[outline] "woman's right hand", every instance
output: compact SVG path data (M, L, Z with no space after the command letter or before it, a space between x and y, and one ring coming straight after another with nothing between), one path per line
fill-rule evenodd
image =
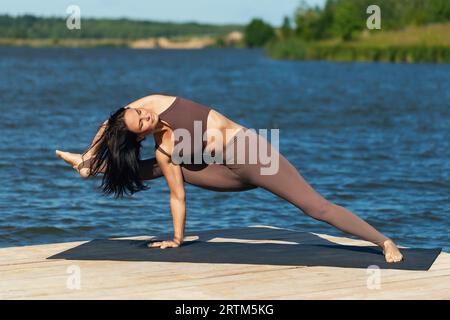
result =
M159 247L161 249L169 248L173 248L181 246L181 242L177 240L173 239L175 240L167 240L163 241L151 242L148 244L147 243L147 247L152 248L157 248Z

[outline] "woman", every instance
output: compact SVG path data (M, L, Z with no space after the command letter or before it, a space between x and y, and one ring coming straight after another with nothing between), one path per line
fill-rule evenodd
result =
M261 187L288 201L313 218L330 224L339 229L380 246L387 262L400 262L403 257L394 242L348 210L325 199L309 185L291 163L274 149L267 140L250 130L232 121L213 109L185 98L161 95L150 95L119 109L106 120L97 133L90 147L83 155L56 150L57 155L70 164L85 178L103 173L102 187L105 194L113 194L117 197L147 189L143 181L165 176L170 192L170 205L173 218L174 236L172 240L150 243L149 247L167 248L180 246L183 242L185 223L185 197L184 182L200 187L217 191L241 191ZM254 145L270 150L270 156L277 155L277 171L271 174L262 174L263 163L258 158L256 162L249 162L249 155ZM141 140L152 133L155 141L155 159L140 160ZM185 160L208 152L212 155L223 155L225 161L216 163L206 162L203 157L201 162L174 161L174 156L183 156ZM174 133L181 131L206 138L200 144L182 139L175 139ZM241 146L241 150L234 149L238 138L244 134L257 139L257 144L249 138ZM181 152L176 150L180 142L186 142ZM243 150L245 161L239 161L238 156ZM221 134L223 138L221 142L217 135L209 134L210 131Z

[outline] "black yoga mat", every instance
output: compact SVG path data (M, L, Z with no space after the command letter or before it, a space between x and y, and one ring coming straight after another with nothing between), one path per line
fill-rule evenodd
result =
M157 248L147 248L148 240L121 240L101 239L93 240L47 258L49 259L86 260L146 261L171 262L252 264L303 266L324 266L350 268L365 268L375 265L382 269L428 270L440 253L442 248L400 248L405 260L398 263L386 263L380 247L374 246L364 246L340 245L306 232L299 232L283 229L275 229L263 227L250 227L245 228L222 229L197 232L190 232L186 235L197 235L200 239L193 241L185 241L181 247L161 249ZM207 242L215 237L252 240L277 240L295 242L295 244L250 243L226 242ZM170 234L159 236L151 241L165 240L170 239Z

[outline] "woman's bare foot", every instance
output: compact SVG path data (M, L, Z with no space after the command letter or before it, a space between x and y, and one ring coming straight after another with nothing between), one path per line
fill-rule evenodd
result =
M389 239L383 242L383 253L385 256L386 261L389 263L395 263L401 261L403 258L403 256L399 250L396 245L392 240Z
M55 151L55 152L57 156L69 164L84 178L90 177L89 176L90 170L87 168L81 168L81 170L78 169L78 165L83 161L82 156L81 154L66 152L58 150Z

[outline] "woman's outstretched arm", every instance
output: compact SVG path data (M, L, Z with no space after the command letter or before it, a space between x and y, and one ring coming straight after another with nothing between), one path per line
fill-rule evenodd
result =
M96 148L94 147L95 145L103 134L108 124L108 120L105 120L95 135L92 142L88 149L82 154L83 160L85 160L93 157L96 153Z
M56 150L56 155L68 163L84 178L90 178L90 170L91 164L94 160L96 154L94 146L103 133L108 122L109 121L105 121L100 128L96 134L91 144L91 147L82 154L76 153L65 152L60 150ZM163 176L162 171L155 157L146 159L142 160L139 160L139 172L141 180L152 180ZM103 164L100 169L99 173L104 173L108 165Z
M105 120L95 135L89 147L80 155L70 153L66 152L57 151L57 155L61 158L67 162L75 162L73 166L83 178L88 178L90 175L90 166L96 154L96 150L95 146L103 134L108 124L108 120ZM100 172L105 172L106 168L106 164L103 164L100 169Z
M160 242L153 242L148 245L150 247L160 247L161 249L180 246L183 242L184 238L186 218L185 192L184 187L184 182L182 172L180 166L172 163L170 158L161 152L162 151L156 150L156 158L166 179L170 192L170 205L173 221L173 227L174 235L173 240L168 240Z

